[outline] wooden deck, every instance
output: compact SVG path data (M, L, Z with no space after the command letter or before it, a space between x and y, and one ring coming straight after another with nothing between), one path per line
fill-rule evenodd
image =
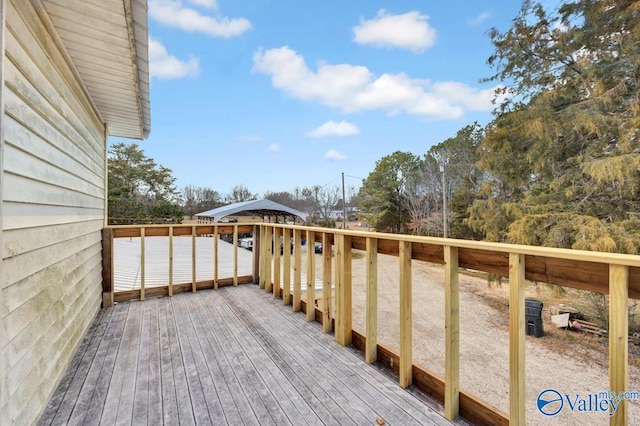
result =
M232 425L249 424L374 425L383 420L386 424L413 425L452 424L423 402L422 397L415 389L402 389L390 377L364 362L361 354L350 348L341 347L333 341L333 335L322 333L320 324L306 322L303 312L294 313L279 300L251 284L179 295L118 304L99 313L38 424L227 424Z

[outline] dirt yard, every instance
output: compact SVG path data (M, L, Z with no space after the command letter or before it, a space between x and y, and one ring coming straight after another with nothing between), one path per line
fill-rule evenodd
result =
M541 391L552 388L564 394L588 394L608 390L608 349L604 343L564 330L553 330L549 317L549 306L545 304L543 315L546 335L542 338L526 336L526 384L527 424L601 425L608 424L608 414L571 412L566 406L556 417L546 417L539 412L536 405L537 396ZM460 312L461 346L460 363L461 388L508 414L509 392L508 308L508 283L493 289L488 288L486 279L460 275ZM413 362L439 375L444 376L444 271L442 267L413 260ZM378 341L397 350L399 324L398 258L379 254L378 261L379 298L378 303ZM365 329L365 259L361 252L354 251L353 272L354 328L363 334ZM637 355L630 355L629 390L640 391L640 369ZM629 402L629 424L640 424L640 400ZM545 300L545 288L531 285L526 296Z

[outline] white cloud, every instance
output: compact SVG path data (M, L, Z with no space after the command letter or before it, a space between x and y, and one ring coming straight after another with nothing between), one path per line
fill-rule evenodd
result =
M319 138L335 136L347 136L359 134L360 132L359 128L355 125L343 120L339 122L329 121L314 129L308 133L308 136L315 138Z
M343 154L334 149L331 149L326 153L324 158L328 160L336 161L340 161L345 160L347 159L346 155Z
M365 67L346 64L320 64L316 72L308 68L303 57L287 46L275 49L257 51L253 56L254 64L253 71L270 75L274 87L282 90L296 98L313 101L347 112L353 112L371 110L382 110L392 114L404 113L435 119L455 119L461 117L468 110L491 111L494 89L480 90L458 82L446 81L433 83L427 80L412 79L404 73L375 75Z
M149 3L149 16L159 22L174 27L179 28L188 32L199 32L210 36L227 38L237 36L252 28L250 21L245 18L238 18L230 19L226 17L220 18L204 15L193 9L184 6L180 0L151 0ZM216 3L203 0L191 0L200 3Z
M484 22L492 16L491 12L486 11L481 13L472 19L468 21L470 25L478 25Z
M200 71L199 63L199 59L195 57L191 57L187 62L182 61L174 56L170 55L162 44L153 38L149 38L149 68L151 76L161 79L171 79L198 75Z
M410 50L416 53L422 52L426 49L434 45L436 38L436 31L428 23L428 16L415 11L399 15L389 15L386 10L381 9L373 19L369 20L360 19L360 25L353 27L355 35L353 41L362 45L372 45L377 47L402 48Z
M282 150L282 145L278 144L272 144L268 147L268 151L273 152L278 152Z
M217 0L189 0L189 4L190 3L194 5L206 8L214 9L218 9L218 5Z

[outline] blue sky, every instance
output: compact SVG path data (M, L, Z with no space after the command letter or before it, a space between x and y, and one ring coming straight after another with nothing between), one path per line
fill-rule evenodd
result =
M149 0L149 16L152 125L150 138L139 143L147 155L172 170L180 188L188 184L211 187L224 195L235 185L242 184L261 196L266 191L290 191L297 186L338 184L342 171L347 175L347 185L357 186L374 168L377 160L399 149L422 155L432 146L455 134L460 128L475 121L485 124L491 119L492 84L479 84L479 79L492 74L485 61L493 50L486 32L491 26L506 31L519 10L520 2L509 0L447 1L403 0L395 2L369 0L313 2L294 0Z

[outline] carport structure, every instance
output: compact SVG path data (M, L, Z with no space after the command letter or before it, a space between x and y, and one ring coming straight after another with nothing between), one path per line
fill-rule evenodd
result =
M196 214L198 223L213 223L218 222L225 217L239 214L243 214L267 218L270 223L273 217L276 221L280 218L284 221L290 220L295 224L298 217L302 222L306 221L307 214L268 199L261 199L235 203Z

